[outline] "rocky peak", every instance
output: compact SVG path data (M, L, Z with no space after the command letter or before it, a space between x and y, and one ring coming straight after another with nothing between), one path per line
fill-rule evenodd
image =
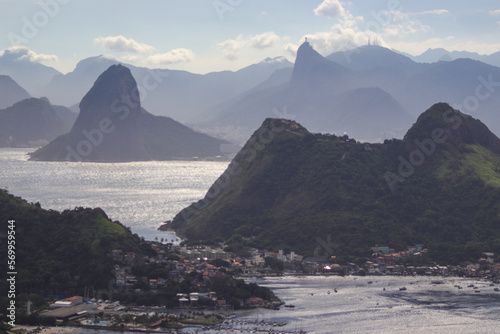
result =
M291 81L292 85L303 84L322 84L322 78L325 76L329 76L333 74L341 74L346 70L339 65L327 59L314 50L312 46L306 41L298 48L295 64L293 70Z
M76 129L87 127L90 125L97 126L99 121L106 117L114 120L118 119L124 121L140 113L141 105L137 84L129 69L122 65L112 65L98 77L90 91L85 95L80 104L80 113L75 125Z
M406 147L411 148L416 140L435 139L439 141L439 138L446 139L446 142L451 144L459 149L463 144L478 144L496 153L500 153L500 139L490 131L486 125L479 120L452 108L448 103L437 103L420 115L416 122L408 131L403 140Z

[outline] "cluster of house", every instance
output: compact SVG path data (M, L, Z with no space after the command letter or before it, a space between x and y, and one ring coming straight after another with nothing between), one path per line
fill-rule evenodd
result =
M495 264L493 259L494 253L484 253L484 258L480 258L477 263L465 262L459 265L450 265L442 266L438 265L430 266L413 266L400 264L406 259L428 253L428 249L424 248L423 245L410 246L406 251L396 251L386 246L378 246L372 248L372 257L373 261L366 261L367 274L381 274L404 275L430 275L480 277L484 278L493 277L500 277L500 264Z
M220 306L225 307L226 305L225 300L220 300L220 302L218 302L217 296L215 292L209 292L203 293L197 292L193 292L191 293L178 293L177 296L179 300L179 303L180 307L184 307L197 306L199 301L204 299L207 300L211 300L215 302Z
M261 258L264 257L273 257L280 261L285 262L290 262L301 261L305 258L301 255L297 254L293 251L292 250L289 254L285 254L283 250L279 250L278 253L272 252L264 252L263 257L261 254Z
M132 288L139 292L146 282L149 290L153 291L162 288L167 285L169 281L181 283L188 277L193 281L193 274L196 274L196 281L202 279L199 285L206 279L225 276L226 270L234 270L242 274L254 272L265 261L257 255L258 263L254 262L254 255L250 258L241 258L220 249L214 249L206 247L178 247L172 248L171 244L151 243L158 256L140 258L134 253L115 249L109 255L115 262L114 271L116 286ZM132 267L141 263L156 263L168 269L168 278L162 277L139 277L132 274ZM180 306L192 306L205 299L210 299L214 301L221 307L226 307L225 300L217 300L217 296L212 292L202 293L178 294ZM220 260L219 266L213 265L211 260Z
M283 272L302 274L313 274L336 273L346 275L364 273L370 275L386 274L391 275L459 275L473 277L500 277L500 264L493 263L494 253L485 253L478 263L465 263L458 266L415 266L405 265L406 260L426 254L429 250L421 244L410 246L405 251L397 251L387 246L380 246L372 247L372 258L364 264L345 263L339 264L335 256L316 258L305 258L293 251L286 253L282 250L270 252L250 248L246 257L237 257L219 248L215 249L201 246L187 247L176 247L172 249L170 244L152 243L153 248L157 251L157 257L140 259L133 253L124 253L120 250L113 250L110 255L118 264L115 268L116 286L134 287L138 281L147 279L151 290L158 289L167 284L167 279L158 277L136 277L132 275L130 269L132 265L140 262L159 263L169 267L169 279L176 282L180 283L189 275L194 272L202 275L203 279L225 275L220 269L234 270L240 275L258 276L273 273L270 269L264 268L265 258L269 257L273 258L283 265ZM207 261L217 259L225 261L224 265L219 267ZM184 296L181 304L193 303L190 296ZM178 256L178 260L172 260L168 255L174 253Z

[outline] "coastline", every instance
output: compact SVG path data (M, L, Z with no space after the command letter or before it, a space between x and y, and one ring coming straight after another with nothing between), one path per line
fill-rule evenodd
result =
M49 334L62 333L66 333L74 331L81 329L77 327L65 326L39 326L21 325L17 325L11 329L8 333L32 333Z

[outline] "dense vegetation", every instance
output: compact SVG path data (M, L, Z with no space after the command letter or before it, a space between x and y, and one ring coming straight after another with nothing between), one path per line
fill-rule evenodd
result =
M69 296L78 294L83 295L85 288L92 289L106 289L113 276L113 262L107 255L112 249L117 248L143 254L153 252L137 235L132 235L129 230L118 222L111 221L101 209L90 209L78 208L60 213L55 211L42 209L38 204L30 204L23 200L8 194L5 190L0 190L0 226L5 237L9 220L15 220L15 244L16 296L23 294L36 294L42 296L48 294ZM2 263L7 263L6 243L2 241ZM7 291L7 281L3 278L0 284L2 291ZM2 297L2 306L6 301L5 293ZM7 274L4 269L3 275Z
M485 250L500 253L500 141L481 122L452 109L446 104L438 104L422 114L403 140L388 140L381 144L358 143L346 136L312 134L295 122L282 120L266 120L231 163L227 170L211 188L204 199L183 210L173 221L173 226L181 234L195 240L212 241L226 241L234 251L248 245L259 248L292 250L300 254L313 255L318 248L334 255L368 255L372 246L384 245L403 250L409 245L422 244L429 248L431 258L439 262L454 263L465 260L477 260ZM328 236L331 240L325 248L324 242Z
M33 310L45 309L49 300L76 295L83 296L86 289L97 293L97 298L110 299L130 305L163 305L169 307L175 307L179 305L177 293L197 292L201 289L217 292L218 297L227 300L228 304L236 308L243 306L243 300L251 296L271 300L276 298L269 289L260 287L253 283L248 284L241 280L232 278L234 274L224 268L220 275L206 280L202 272L192 271L180 280L173 279L169 274L175 267L176 260L180 259L173 251L166 256L175 262L166 265L142 260L145 256L157 256L150 243L144 241L118 222L111 221L101 209L91 209L77 208L60 212L42 209L39 204L31 204L0 189L0 214L1 228L15 237L8 240L15 240L15 267L8 270L17 272L15 283L15 299L18 315L16 323L44 325L53 324L54 319L40 318L37 312L29 317L25 313L27 300L31 301ZM114 265L123 266L123 260L114 260L110 254L113 249L119 249L125 252L135 252L137 260L130 268L130 274L138 277L137 283L130 289L117 287L114 276ZM7 233L4 233L1 242L3 263L7 265ZM152 288L148 279L164 279L166 283L158 288ZM6 292L0 299L0 306L6 311L10 298ZM0 285L2 291L10 291L5 270ZM207 299L201 299L199 306L214 306L217 302ZM228 262L221 260L214 260L211 264L229 266ZM141 293L134 293L135 289L140 289ZM11 219L13 228L9 229Z

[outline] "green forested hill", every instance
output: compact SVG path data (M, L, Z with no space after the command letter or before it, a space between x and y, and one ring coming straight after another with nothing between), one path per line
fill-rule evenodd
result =
M500 252L500 141L481 122L450 108L447 104L436 104L420 116L403 140L389 140L381 144L358 143L346 136L341 137L311 133L293 121L268 119L255 133L202 200L185 209L174 218L173 227L182 235L194 240L215 241L226 241L235 248L246 245L270 249L286 249L309 255L329 236L336 254L365 255L373 245L386 245L398 249L405 249L408 245L423 244L430 249L433 259L448 263L477 258L484 251Z
M7 264L7 251L6 238L9 220L15 220L15 268L17 272L16 283L17 294L26 293L67 295L82 294L84 287L91 289L105 289L112 278L113 263L107 254L111 249L118 248L127 251L133 251L139 254L148 249L136 235L132 235L129 230L118 222L112 222L101 209L90 209L78 208L61 212L44 210L37 205L30 204L19 198L13 196L0 189L0 221L3 237L1 242L3 263ZM5 286L6 281L2 280L2 292Z

